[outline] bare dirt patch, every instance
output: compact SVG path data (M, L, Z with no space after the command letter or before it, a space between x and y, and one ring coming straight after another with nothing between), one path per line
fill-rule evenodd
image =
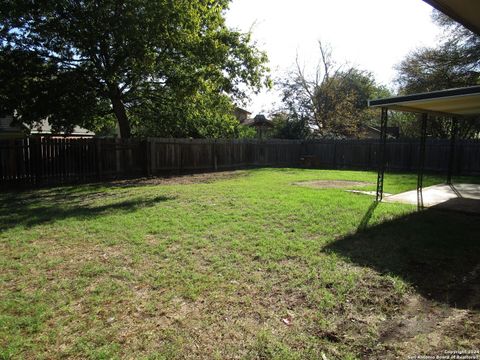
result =
M363 186L374 185L371 183L359 181L334 180L316 180L314 181L310 181L294 182L293 185L295 185L313 188L322 189L339 188L337 189Z
M116 180L108 183L109 186L116 187L130 187L152 185L184 185L202 183L211 183L216 181L232 179L240 177L247 176L248 172L244 170L237 170L235 171L228 171L205 173L179 175L133 179L121 180Z
M478 312L472 310L458 309L433 302L416 294L410 294L404 306L399 309L396 315L379 325L379 342L389 349L387 358L397 358L401 354L405 356L414 356L421 353L440 354L447 349L456 349L462 340L474 345L479 343L471 328L478 322L479 316Z

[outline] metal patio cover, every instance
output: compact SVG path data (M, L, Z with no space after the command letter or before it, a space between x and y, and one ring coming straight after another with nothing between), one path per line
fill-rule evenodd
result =
M480 86L472 86L470 87L442 90L403 96L371 100L368 101L369 107L376 107L387 108L390 110L395 110L419 113L430 113L439 115L443 115L451 117L467 117L480 115Z
M443 13L447 15L478 35L480 35L480 0L422 0L424 1Z
M451 183L456 135L458 127L458 118L480 117L480 86L473 86L464 88L452 89L373 100L368 101L369 107L379 107L382 111L381 119L380 148L380 157L377 181L376 202L381 201L383 197L383 186L386 161L386 131L388 115L388 110L397 110L418 113L422 114L417 190L418 206L423 208L423 197L422 193L425 156L426 131L429 114L447 116L452 119L452 128L447 183ZM452 18L473 32L480 36L480 0L422 0Z
M447 183L451 183L453 170L453 166L455 139L458 127L458 119L463 118L478 118L480 115L480 86L472 86L470 87L451 89L394 97L372 100L368 100L369 107L379 107L382 111L380 131L380 159L377 180L376 202L381 201L383 197L383 191L384 175L386 167L386 131L388 115L388 110L397 110L422 114L422 119L417 187L418 206L423 208L423 196L422 192L423 184L423 176L425 157L425 151L427 122L429 114L446 116L452 119L452 128L450 152L448 160L448 172Z

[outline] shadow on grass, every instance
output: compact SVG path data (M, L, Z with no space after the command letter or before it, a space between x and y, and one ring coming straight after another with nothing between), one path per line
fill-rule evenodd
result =
M376 206L371 205L364 216L356 234L350 235L328 245L325 250L342 256L359 265L370 267L382 273L397 276L409 282L420 294L429 299L460 308L480 309L480 216L430 209L418 212L367 228L367 224Z
M376 201L374 201L369 207L363 217L357 228L357 232L363 231L367 229L368 224L373 214L379 203Z
M82 188L77 189L71 188L64 188L38 192L13 193L0 195L0 232L16 226L22 226L29 227L70 218L87 219L108 214L132 212L140 208L155 206L162 202L175 199L171 197L164 196L148 197L123 197L126 195L112 194L108 194L103 191L94 191L91 187L86 191Z

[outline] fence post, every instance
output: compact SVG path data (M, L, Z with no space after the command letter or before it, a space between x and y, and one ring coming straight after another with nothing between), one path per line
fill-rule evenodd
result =
M212 154L212 160L213 170L216 171L217 171L217 162L216 145L216 139L213 139L212 142L211 152Z
M149 138L148 137L145 141L145 156L146 166L145 168L146 172L146 176L149 177L151 176L151 167L152 169L151 163L152 159L151 158L151 142Z
M183 158L182 160L183 154L183 146L182 148L183 143L174 139L175 140L173 140L177 147L178 151L178 167L177 171L178 173L182 173L183 169Z
M115 162L116 166L115 171L115 176L118 177L121 172L122 168L122 159L125 159L125 155L122 151L121 147L122 147L123 138L115 138L115 148L114 146L115 152Z
M101 143L101 139L97 138L95 138L95 144L96 172L97 178L100 180L102 177L102 156Z
M337 141L335 138L333 141L334 150L333 148L333 169L337 169Z
M370 140L368 143L368 162L367 166L370 171L373 168L371 159L372 157L372 144Z
M15 184L15 181L18 177L17 154L17 148L16 143L14 139L11 139L8 141L8 145L10 149L9 154L9 160L8 158L10 171L9 178L11 180L12 184Z
M464 150L465 140L458 141L456 145L458 149L456 152L457 155L456 160L457 167L456 172L457 175L462 175L463 171L463 166Z
M30 153L33 160L34 158L34 163L33 161L35 172L34 170L35 176L35 184L37 185L42 182L43 168L42 148L41 137L32 137L31 140L31 145L32 143L31 150L34 153Z

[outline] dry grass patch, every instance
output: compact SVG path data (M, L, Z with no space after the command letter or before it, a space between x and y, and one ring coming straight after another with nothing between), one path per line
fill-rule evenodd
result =
M232 171L225 171L201 173L181 175L173 175L158 177L143 178L123 180L118 180L107 183L108 186L119 187L145 186L154 185L185 185L203 183L211 183L216 181L227 180L248 176L248 171L244 170L236 170Z
M356 187L370 186L374 184L373 183L358 181L336 180L313 180L315 181L310 181L294 182L293 184L295 185L313 188L322 189L338 189Z
M361 186L372 183L376 177L373 173L277 169L237 172L232 176L169 180L138 186L97 185L40 190L0 195L0 303L0 358L13 359L33 358L46 359L321 359L392 358L458 347L477 347L480 320L474 290L478 280L478 242L474 241L480 230L478 219L430 211L415 214L410 206L399 204L382 204L373 208L371 199L328 188L322 191L290 184L322 180L331 185L342 179L350 188L353 181ZM388 187L403 190L404 175L389 177Z

